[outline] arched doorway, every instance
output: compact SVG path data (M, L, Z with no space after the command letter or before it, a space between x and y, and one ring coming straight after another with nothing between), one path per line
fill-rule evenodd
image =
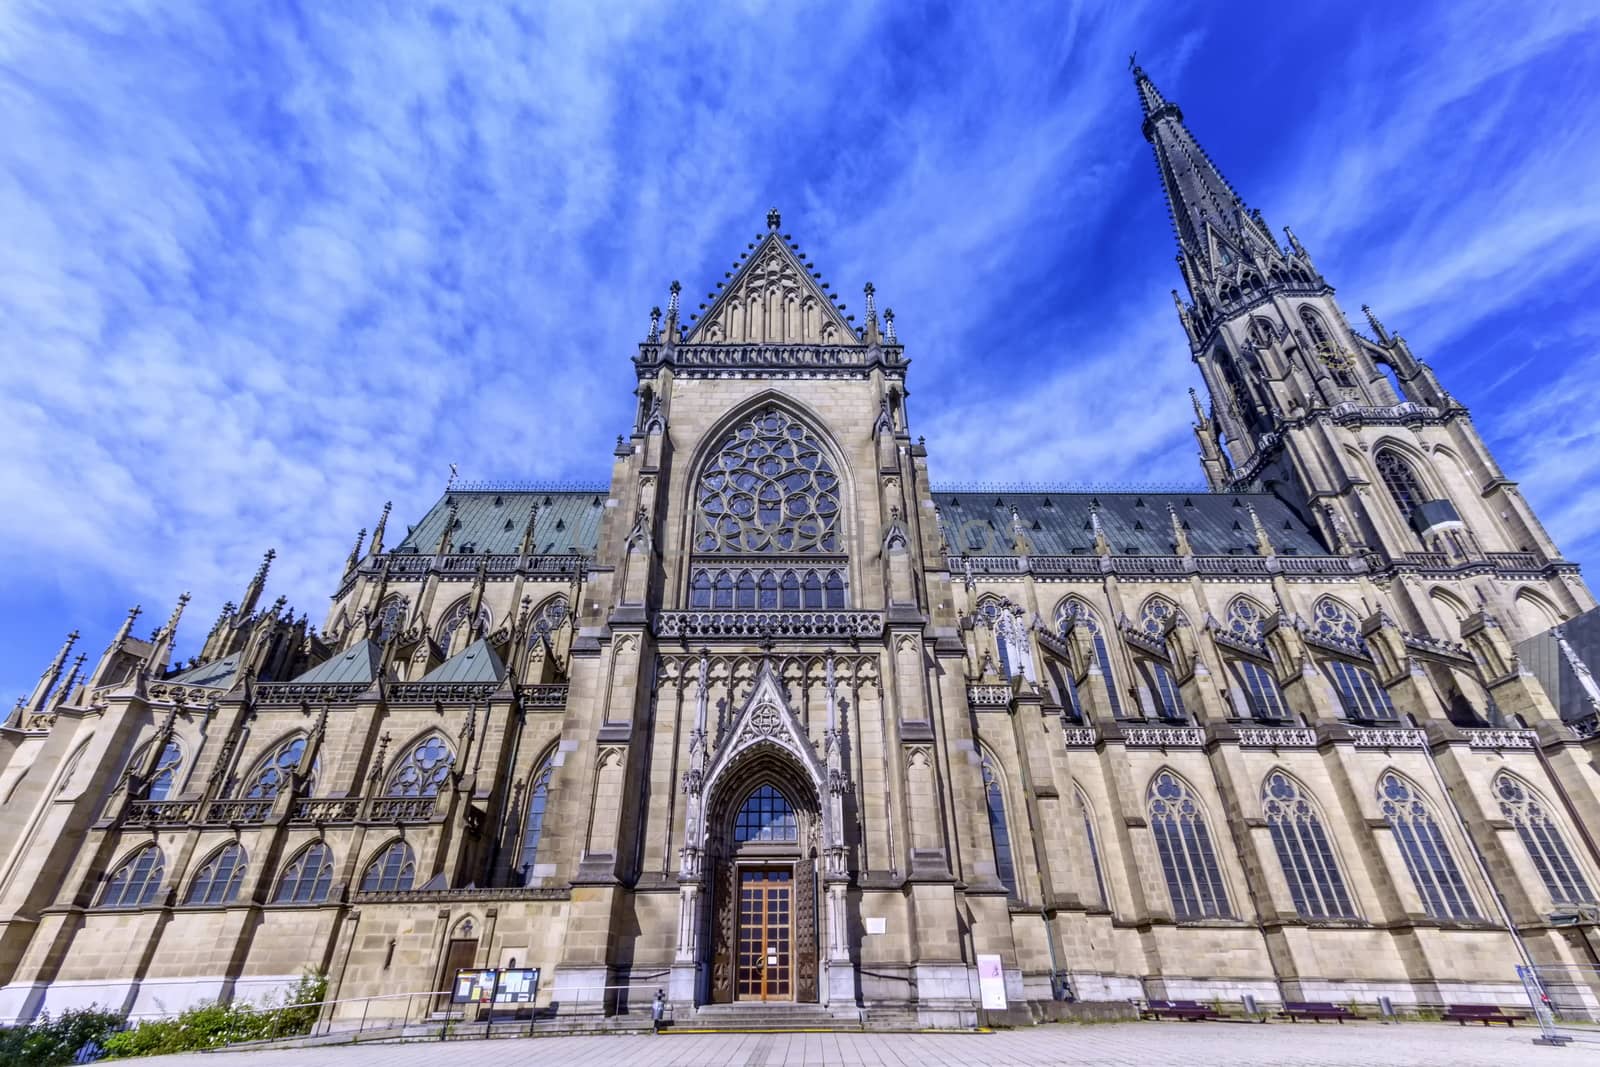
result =
M819 944L817 867L818 809L808 782L780 759L764 754L720 789L712 805L708 851L713 889L710 939L710 999L716 1003L790 1001L815 1003L818 999Z

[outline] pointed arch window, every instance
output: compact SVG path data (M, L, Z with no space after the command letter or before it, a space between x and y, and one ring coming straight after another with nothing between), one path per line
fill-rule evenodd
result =
M767 408L736 426L711 456L696 483L697 521L694 546L699 553L833 553L841 551L839 524L841 494L839 478L814 432L778 409Z
M1256 602L1245 596L1237 596L1228 604L1226 615L1226 623L1229 634L1238 639L1257 643L1262 640L1264 625L1264 612Z
M452 647L469 635L463 628L468 621L470 606L468 599L463 598L453 606L440 623L438 642L442 655L448 656ZM479 631L486 634L492 629L492 617L488 607L481 604L477 618Z
M702 570L695 573L691 581L690 596L690 608L699 610L710 609L712 605L712 579L709 572Z
M1083 823L1096 886L1099 894L1099 901L1102 906L1109 908L1111 899L1106 884L1100 855L1092 810L1081 788L1076 788L1075 793L1076 802Z
M1389 722L1398 720L1398 714L1387 691L1370 670L1341 660L1330 660L1326 666L1347 717L1355 721Z
M232 903L237 896L246 870L246 856L242 847L236 842L231 842L219 849L204 863L192 881L185 899L187 905L218 905Z
M1165 720L1187 722L1187 715L1179 686L1167 665L1150 659L1142 664L1149 681L1151 694L1155 697L1156 711L1159 717Z
M1143 605L1140 616L1140 627L1147 635L1159 637L1163 634L1168 621L1178 616L1179 612L1175 604L1164 597L1158 595L1150 597Z
M1350 372L1348 358L1334 342L1320 314L1310 307L1301 307L1300 316L1314 352L1327 368L1337 384L1343 387L1350 387L1355 384Z
M393 797L435 797L445 782L454 760L454 755L446 741L438 735L432 735L413 746L401 760L391 776L386 795Z
M1322 919L1355 918L1356 913L1319 814L1299 783L1280 772L1273 772L1265 782L1263 793L1263 812L1297 913L1303 918Z
M177 784L177 777L183 765L183 751L177 740L169 739L164 745L151 774L145 796L148 800L159 801L168 799ZM134 766L141 764L143 759L135 759ZM142 752L149 750L147 746Z
M288 864L280 878L273 899L275 903L290 904L319 904L326 901L331 889L333 874L333 856L331 848L320 840L305 847Z
M397 595L386 600L380 608L376 640L380 646L387 644L391 638L397 636L403 617L405 602L404 598Z
M243 794L246 799L272 800L292 782L292 776L304 756L308 740L304 735L291 738L279 744L258 763L247 782ZM314 784L307 792L314 792Z
M1061 705L1067 718L1075 724L1082 724L1085 720L1080 700L1074 683L1060 664L1053 660L1047 658L1046 665L1049 676L1057 691Z
M530 782L518 867L524 886L528 883L533 868L537 861L550 785L554 769L553 754L544 759L536 770Z
M1250 337L1253 343L1260 347L1269 347L1275 340L1276 332L1270 321L1264 318L1258 317L1251 320L1250 331Z
M105 908L133 908L147 906L155 901L164 875L164 856L156 845L145 845L117 866L107 878L101 893L98 906Z
M413 886L415 877L415 860L411 849L402 841L393 841L368 864L360 886L363 892L398 892L410 890Z
M547 637L553 634L566 624L570 616L570 605L566 597L558 595L547 600L538 610L533 617L530 628L530 640L535 641L542 637Z
M1375 458L1375 466L1384 484L1404 519L1409 523L1415 510L1428 498L1412 466L1393 449L1380 449Z
M784 843L798 841L798 822L794 808L783 794L772 785L762 785L753 791L741 806L735 817L734 836L736 842Z
M1088 605L1079 600L1065 600L1057 609L1057 631L1064 635L1070 624L1076 623L1084 626L1090 635L1096 661L1104 680L1112 713L1115 718L1123 718L1123 712L1107 643L1098 617Z
M982 761L982 773L985 790L987 811L994 851L997 876L1012 899L1020 899L1012 845L1012 840L1007 821L1003 787L990 755L984 754Z
M1427 913L1436 919L1479 920L1480 916L1443 834L1429 807L1409 783L1392 771L1382 775L1378 788L1380 808L1393 834Z
M1521 781L1503 771L1494 781L1493 790L1503 815L1515 828L1553 903L1560 905L1596 903L1596 896L1542 799Z
M1353 647L1366 648L1360 624L1352 609L1333 597L1326 596L1319 599L1313 607L1313 626L1319 635Z
M1269 669L1258 663L1240 658L1232 664L1240 681L1245 700L1252 718L1262 721L1283 721L1290 718L1289 710L1276 680Z
M1202 810L1187 785L1170 772L1162 771L1152 780L1148 800L1150 824L1173 905L1175 918L1182 920L1231 917L1231 910L1222 873Z

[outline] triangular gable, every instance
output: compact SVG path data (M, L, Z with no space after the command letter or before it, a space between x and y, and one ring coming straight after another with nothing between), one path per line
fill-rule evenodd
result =
M773 230L761 241L690 332L687 344L729 343L863 345L855 331L780 234Z
M714 796L715 784L725 770L747 753L764 746L774 746L791 755L806 769L816 790L819 807L823 803L826 793L827 772L817 755L805 728L788 704L787 696L769 660L763 663L751 693L729 727L705 777L704 795Z
M368 640L351 647L292 680L295 684L333 684L370 683L377 677L378 665L381 659L381 650L373 641Z
M420 679L420 683L450 683L461 684L484 683L498 683L506 677L506 666L485 639L480 638Z

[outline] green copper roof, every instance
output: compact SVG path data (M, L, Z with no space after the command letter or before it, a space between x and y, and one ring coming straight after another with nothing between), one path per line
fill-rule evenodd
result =
M458 526L452 537L452 553L512 554L519 551L530 507L538 506L534 543L534 553L594 555L608 490L600 489L589 491L454 491L446 494L408 534L394 551L431 554L436 551L453 501L457 507Z
M1092 553L1095 540L1089 513L1095 509L1113 554L1172 555L1176 550L1168 504L1183 523L1192 551L1198 555L1253 555L1257 546L1249 509L1253 507L1279 555L1330 556L1316 533L1286 504L1270 494L1026 492L943 492L933 493L953 553L1012 556L1011 509L1014 505L1031 555L1056 556Z
M170 684L191 687L200 687L226 689L232 687L236 679L242 653L237 652L227 657L192 667L166 680Z
M349 648L292 680L299 684L338 684L364 682L371 682L376 679L382 650L373 642L368 640Z
M498 683L505 678L507 671L504 664L485 639L480 638L420 679L421 683Z

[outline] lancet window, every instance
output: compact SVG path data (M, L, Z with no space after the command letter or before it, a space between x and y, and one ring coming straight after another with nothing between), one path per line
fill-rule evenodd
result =
M1155 711L1159 718L1174 721L1187 721L1187 714L1182 699L1180 688L1169 667L1165 664L1152 660L1141 663L1149 683L1149 689L1155 701Z
M1020 898L1017 880L1011 836L1007 820L1003 788L991 757L986 754L982 760L982 773L985 790L987 810L994 850L997 876L1012 898Z
M1555 904L1594 904L1596 896L1542 799L1517 778L1503 771L1494 781L1494 793L1504 816L1515 828L1536 870Z
M394 841L371 861L365 871L361 885L362 892L392 892L409 890L413 886L415 875L415 860L411 849L403 841Z
M1359 721L1397 721L1398 714L1387 691L1370 670L1341 660L1330 660L1326 666L1347 717Z
M168 740L164 745L151 774L146 795L146 799L158 801L167 799L176 785L177 777L183 762L183 751L177 740ZM134 767L142 763L142 758L135 758Z
M246 869L246 858L243 848L237 843L230 843L215 851L192 880L185 902L192 905L215 905L231 903L237 897Z
M1233 665L1240 682L1251 717L1264 721L1280 721L1290 718L1288 709L1276 680L1269 669L1262 665L1246 659L1239 659Z
M1281 772L1275 772L1267 778L1263 793L1263 812L1297 913L1306 919L1355 918L1355 911L1319 813L1298 783Z
M550 785L554 769L553 759L547 756L538 767L530 781L519 862L519 870L525 885L537 860Z
M130 908L146 906L154 902L159 891L164 873L164 856L156 845L146 845L122 862L107 878L99 900L99 906L107 908Z
M397 635L404 616L405 600L399 596L394 596L386 600L380 608L375 638L378 645L384 645Z
M1377 470L1403 518L1409 521L1414 511L1427 497L1415 472L1409 463L1392 449L1385 448L1378 451L1374 461Z
M1075 620L1077 625L1083 625L1090 635L1096 661L1104 680L1112 713L1115 718L1123 718L1123 713L1108 647L1101 624L1092 609L1086 604L1077 600L1065 600L1058 606L1056 620L1058 632L1065 634L1069 624Z
M690 608L704 610L807 610L840 609L847 607L846 581L840 568L755 567L739 568L696 566L692 574L690 589Z
M1392 831L1427 913L1435 919L1478 920L1480 916L1442 832L1430 809L1409 783L1393 772L1388 772L1380 779L1378 790L1380 808Z
M333 860L331 848L323 842L314 842L299 852L284 869L273 898L275 903L304 904L319 904L326 900L330 892L333 875Z
M1149 792L1150 825L1157 847L1176 918L1182 920L1229 917L1231 912L1223 876L1202 810L1185 783L1169 772L1162 771L1152 781Z

